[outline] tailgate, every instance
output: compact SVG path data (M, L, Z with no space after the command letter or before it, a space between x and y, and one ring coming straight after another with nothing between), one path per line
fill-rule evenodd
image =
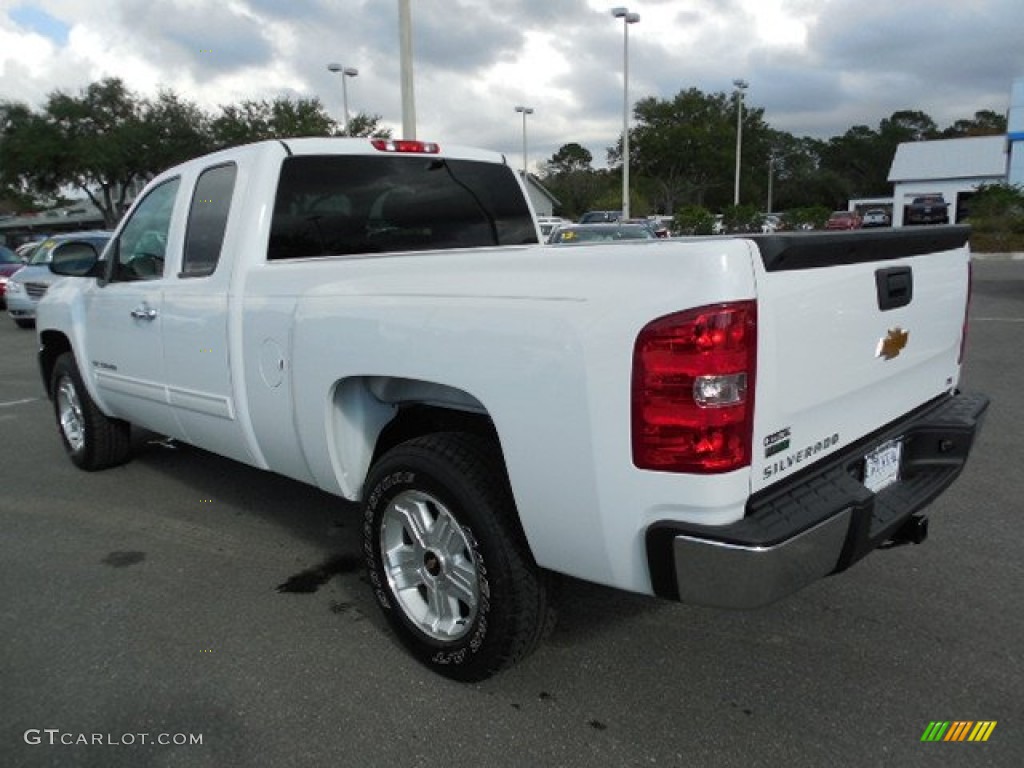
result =
M959 376L959 357L969 282L968 228L952 226L870 232L795 234L755 237L759 339L752 465L752 492L789 477L840 448L854 442L956 386ZM879 464L892 460L890 451L874 458Z

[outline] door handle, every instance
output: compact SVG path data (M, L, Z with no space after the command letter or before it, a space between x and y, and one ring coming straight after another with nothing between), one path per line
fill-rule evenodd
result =
M913 275L911 267L895 267L886 269L880 269L875 272L878 305L880 310L885 311L902 307L909 305L913 298Z
M135 319L151 321L156 319L158 312L144 303L131 310L130 314Z

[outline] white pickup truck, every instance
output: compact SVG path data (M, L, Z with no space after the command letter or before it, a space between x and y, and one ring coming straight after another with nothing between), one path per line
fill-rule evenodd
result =
M848 567L880 544L923 541L927 522L918 512L951 484L964 465L989 400L958 392L969 290L968 230L958 227L851 233L801 233L544 247L519 177L499 154L423 142L352 139L297 139L244 146L190 161L155 178L138 198L102 254L86 243L63 250L50 268L72 278L58 281L38 307L39 362L65 449L77 466L93 471L128 460L130 424L308 483L362 505L364 553L376 598L402 642L425 664L457 680L479 680L527 655L550 627L549 584L554 572L666 598L727 607L761 606Z

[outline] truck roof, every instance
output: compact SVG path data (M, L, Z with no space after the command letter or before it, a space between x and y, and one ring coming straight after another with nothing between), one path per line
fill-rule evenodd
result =
M434 142L407 142L411 146L425 147L426 151L418 152L405 148L406 142L399 140L378 140L367 138L351 138L303 137L299 138L272 139L234 146L196 157L165 170L160 176L172 175L193 163L200 163L205 166L213 161L235 159L241 154L283 151L286 155L369 155L384 154L409 155L421 153L425 156L486 162L507 165L507 160L503 154L489 150Z
M311 137L276 140L269 142L283 144L291 154L300 155L335 154L375 154L389 152L400 154L412 154L407 151L402 151L403 140L376 140L369 138L329 138ZM428 153L444 157L507 164L505 157L500 153L488 150L444 143L420 141L409 144L429 145L437 150ZM389 147L382 149L381 145Z

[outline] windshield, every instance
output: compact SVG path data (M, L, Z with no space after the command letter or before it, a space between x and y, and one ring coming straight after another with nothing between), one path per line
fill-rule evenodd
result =
M600 222L612 222L617 220L620 216L619 212L615 211L592 211L584 214L580 219L581 224Z
M19 263L20 261L15 253L5 246L0 246L0 263Z
M28 263L31 265L44 265L49 263L53 249L56 244L56 240L47 240L42 243L34 250Z

